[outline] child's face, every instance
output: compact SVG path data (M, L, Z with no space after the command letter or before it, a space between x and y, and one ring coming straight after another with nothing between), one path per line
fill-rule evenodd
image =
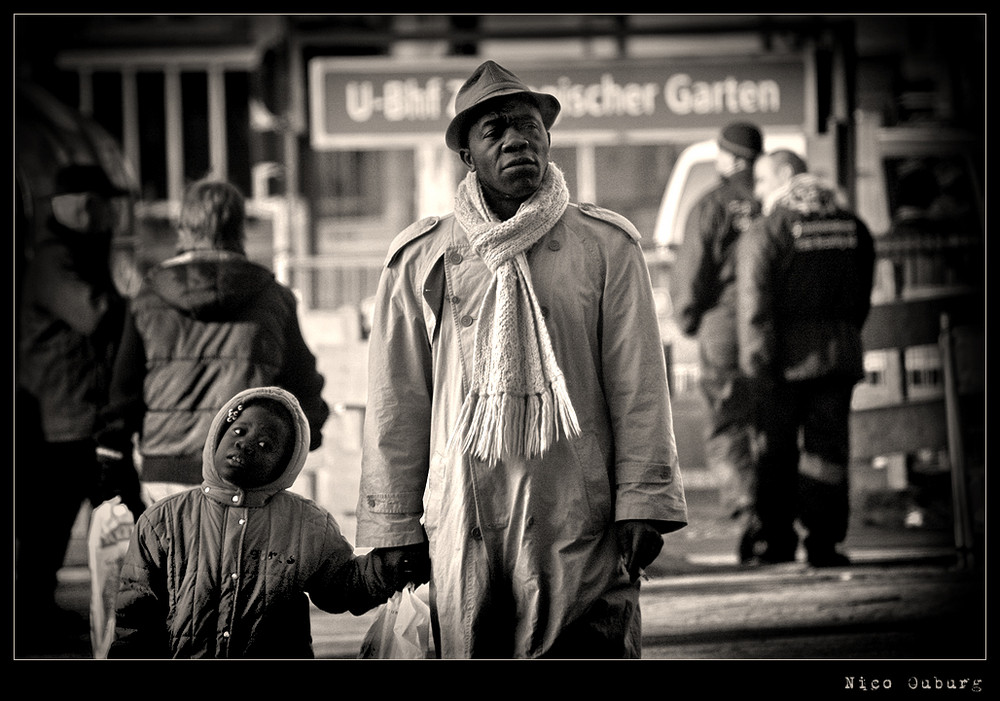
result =
M243 488L257 487L273 481L283 471L292 452L291 429L286 419L265 406L252 405L245 408L234 421L227 426L215 451L215 467L221 477Z

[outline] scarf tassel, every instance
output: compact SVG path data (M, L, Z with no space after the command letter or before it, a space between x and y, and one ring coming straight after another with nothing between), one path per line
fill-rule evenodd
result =
M473 391L467 395L459 416L457 429L452 437L460 437L462 451L490 464L495 464L505 455L517 455L529 458L543 455L559 437L577 437L580 430L563 377L559 376L551 381L543 393L520 396L508 394L481 394Z

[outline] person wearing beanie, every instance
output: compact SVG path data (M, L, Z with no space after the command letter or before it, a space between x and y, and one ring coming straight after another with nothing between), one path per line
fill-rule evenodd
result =
M698 340L701 376L700 385L706 406L705 451L707 467L720 483L720 496L728 514L742 524L737 553L742 563L753 559L758 526L754 510L756 471L754 460L754 405L749 385L740 375L737 359L736 314L736 253L738 240L761 210L754 195L753 166L763 147L762 133L755 124L734 121L719 132L716 164L719 180L694 206L687 220L683 239L671 273L670 292L676 321L681 332Z
M730 154L745 163L754 163L761 153L763 146L762 134L758 127L752 124L743 122L735 122L726 126L720 133L718 139L718 146L724 154ZM724 158L719 168L720 172L725 175L732 171L736 164L730 165L728 156Z
M312 658L309 602L327 612L360 615L383 603L406 584L387 579L380 550L357 556L332 515L314 502L289 490L304 466L309 452L310 430L307 418L295 396L278 387L260 387L239 392L217 410L204 442L201 485L154 502L138 519L122 568L116 615L116 634L108 657L123 659L178 658Z
M555 96L533 91L512 72L492 61L484 61L461 87L444 141L468 170L456 193L454 212L417 221L397 236L388 250L377 293L369 351L369 383L357 525L359 546L394 549L402 557L430 557L431 612L437 655L443 658L632 658L641 656L640 574L664 548L663 535L687 525L687 510L677 455L663 353L650 281L636 228L623 216L591 204L574 204L560 168L549 159L550 131L561 109Z

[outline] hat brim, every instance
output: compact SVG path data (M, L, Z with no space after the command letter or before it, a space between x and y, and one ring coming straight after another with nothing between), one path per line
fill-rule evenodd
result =
M487 99L477 103L456 114L447 128L445 136L446 145L452 150L458 152L461 148L462 135L467 128L471 118L482 113L488 109L488 105L498 99L520 94L527 95L534 99L541 113L543 124L546 130L550 129L554 123L561 109L561 105L553 95L528 91L520 89L506 89L495 92Z

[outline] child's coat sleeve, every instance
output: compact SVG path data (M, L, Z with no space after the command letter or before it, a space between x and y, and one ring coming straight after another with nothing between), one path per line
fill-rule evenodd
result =
M168 606L164 555L156 535L146 519L140 518L135 528L124 560L116 606L116 630L115 637L108 654L109 658L127 658L136 659L167 658L171 656L166 622Z
M355 615L361 615L383 603L395 592L380 576L377 558L370 553L356 557L337 527L327 528L328 539L332 539L330 551L323 564L307 583L307 590L312 601L317 607L330 613L341 613L348 611Z

